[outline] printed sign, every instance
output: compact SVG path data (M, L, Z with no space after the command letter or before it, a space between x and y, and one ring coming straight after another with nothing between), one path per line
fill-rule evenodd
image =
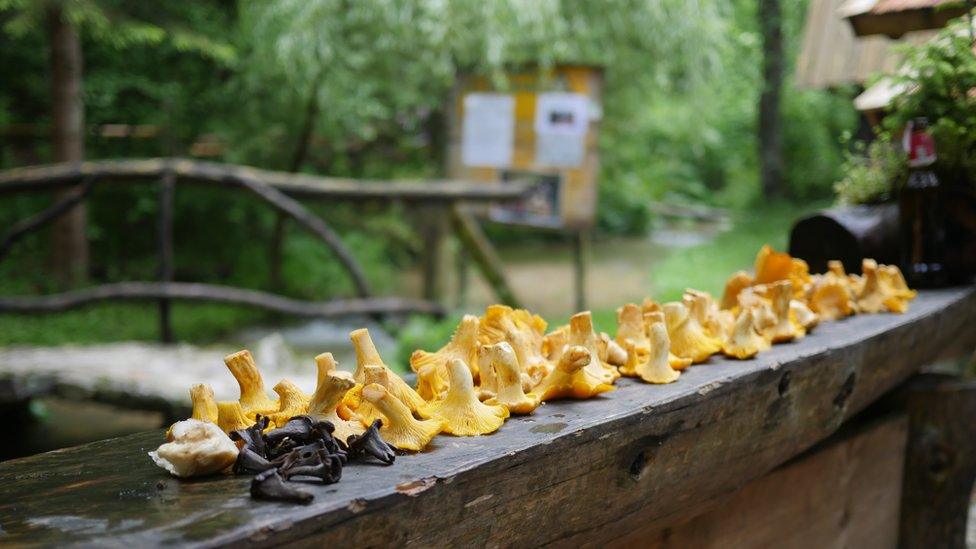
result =
M585 139L590 119L588 110L590 98L582 94L558 92L538 94L534 128L536 132L536 164L541 166L560 167L578 167L583 163L585 152Z
M464 113L461 157L464 165L474 167L507 167L511 165L514 146L515 120L515 101L511 95L490 93L472 93L465 96L463 105Z

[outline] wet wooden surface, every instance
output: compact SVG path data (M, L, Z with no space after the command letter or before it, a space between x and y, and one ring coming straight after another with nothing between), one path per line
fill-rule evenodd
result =
M224 477L188 482L171 479L145 455L163 441L161 431L139 434L0 464L0 542L38 543L71 542L118 546L170 544L229 545L325 544L367 546L410 543L424 546L529 545L590 546L622 540L631 531L682 522L834 433L843 422L936 358L970 352L976 345L976 292L970 287L922 292L905 315L865 315L823 325L798 343L776 346L756 359L739 362L717 358L689 370L673 385L653 386L622 379L617 391L590 401L548 403L530 417L510 419L496 435L470 438L437 437L429 452L399 458L393 467L359 465L346 467L340 484L304 486L317 497L309 507L252 501L248 494L249 477Z

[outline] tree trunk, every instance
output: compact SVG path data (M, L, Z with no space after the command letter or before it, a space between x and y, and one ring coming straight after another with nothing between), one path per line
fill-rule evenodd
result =
M52 7L48 14L48 28L50 44L53 155L56 162L80 162L84 156L84 112L82 96L82 80L83 68L81 43L78 35L70 23L63 20L60 8ZM86 234L87 211L84 204L79 204L54 223L52 232L51 265L53 273L61 284L77 283L88 276L89 249ZM78 193L79 188L57 192L55 200L61 200Z
M762 35L763 65L763 85L759 103L758 139L761 180L764 196L770 198L783 195L782 125L780 110L780 101L783 76L783 51L780 0L759 0L759 19Z

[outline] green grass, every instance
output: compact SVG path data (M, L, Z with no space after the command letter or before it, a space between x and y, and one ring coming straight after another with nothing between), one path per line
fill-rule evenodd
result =
M670 301L679 299L686 288L693 288L710 292L717 297L721 295L727 278L736 270L749 270L752 266L757 252L763 244L768 244L781 251L786 251L790 228L795 220L820 205L814 204L809 206L779 205L738 213L731 229L718 235L714 240L705 244L676 250L651 268L651 281L654 298L659 301Z
M0 346L21 344L38 345L87 344L119 341L158 341L160 336L158 314L158 308L152 303L106 303L58 314L34 316L9 314L0 314ZM176 340L194 343L209 343L237 329L267 317L266 313L246 308L216 304L173 303L171 315L173 328Z

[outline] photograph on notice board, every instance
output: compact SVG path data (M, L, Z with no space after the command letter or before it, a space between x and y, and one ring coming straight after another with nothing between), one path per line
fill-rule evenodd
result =
M502 184L518 181L523 182L528 181L534 184L532 192L522 200L514 203L492 207L490 219L498 222L525 225L553 228L562 226L561 210L561 177L557 174L543 174L524 171L504 171L501 175Z

